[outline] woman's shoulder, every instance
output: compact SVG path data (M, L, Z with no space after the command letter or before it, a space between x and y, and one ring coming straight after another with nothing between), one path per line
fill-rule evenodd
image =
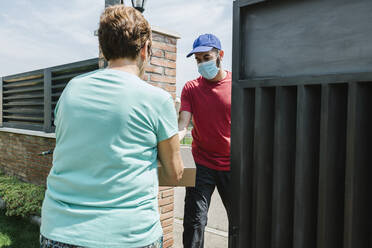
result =
M144 88L146 89L144 92L149 99L153 99L151 100L155 103L153 104L160 103L161 103L169 99L170 98L172 98L171 94L165 90L159 87L151 85L148 83L144 81Z

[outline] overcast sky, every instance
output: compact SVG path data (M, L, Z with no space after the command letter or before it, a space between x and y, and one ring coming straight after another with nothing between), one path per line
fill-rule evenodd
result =
M7 1L0 1L0 77L17 73L98 57L98 40L93 34L98 27L99 17L104 7L104 0L70 0L66 1L54 0L25 0ZM213 33L221 39L222 47L225 52L223 64L226 69L231 70L232 22L232 0L147 0L144 15L150 23L163 29L179 33L181 37L177 46L177 95L179 95L185 82L198 76L197 68L194 59L184 57L192 48L192 43L197 36L204 33ZM126 5L131 5L130 0L124 0Z

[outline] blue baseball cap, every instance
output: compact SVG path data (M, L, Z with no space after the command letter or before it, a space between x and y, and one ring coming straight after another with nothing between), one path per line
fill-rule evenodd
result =
M193 46L193 50L185 57L189 57L195 53L201 52L205 52L209 51L214 48L221 50L221 45L220 41L215 35L211 34L204 34L202 35L201 35L194 41Z

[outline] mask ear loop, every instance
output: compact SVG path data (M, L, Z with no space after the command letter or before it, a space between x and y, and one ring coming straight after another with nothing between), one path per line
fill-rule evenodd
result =
M221 69L220 68L221 60L220 61L220 56L219 54L216 60L216 64L217 68Z
M148 51L147 51L149 59L150 58L151 58L153 54L152 51L151 46L149 43L147 46ZM145 46L146 43L145 41L145 44L144 43L141 47L141 49Z
M149 58L151 58L153 54L152 49L150 45L148 45L148 54Z
M150 44L148 44L147 46L148 52L147 50L148 55L147 53L148 57L146 61L145 59L142 64L138 64L139 69L140 71L140 75L144 73L145 71L146 64L148 63L151 58L152 54L152 50ZM140 47L142 48L140 49L144 48L145 45L144 45Z

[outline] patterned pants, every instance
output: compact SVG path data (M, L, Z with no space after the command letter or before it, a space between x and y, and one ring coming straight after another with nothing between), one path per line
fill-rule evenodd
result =
M55 241L54 240L50 240L41 235L40 236L40 248L87 248L85 247L77 246L64 243ZM143 248L163 248L163 238L161 237L160 239L154 242L154 243L144 247L140 247Z

